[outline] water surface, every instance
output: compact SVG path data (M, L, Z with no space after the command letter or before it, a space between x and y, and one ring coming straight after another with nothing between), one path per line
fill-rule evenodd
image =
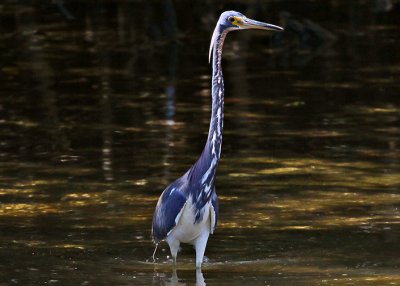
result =
M183 1L158 3L111 1L79 3L73 1L27 4L7 0L1 7L0 78L0 285L244 285L400 285L400 156L399 149L400 121L399 80L400 72L398 3L387 7L379 1L344 2L286 1L246 4L239 1L215 5L201 4L189 5ZM210 112L210 68L207 63L209 40L219 12L236 8L250 17L286 26L286 32L280 35L248 31L229 35L225 46L223 67L226 82L225 129L222 156L216 185L221 207L218 230L210 239L206 254L209 259L200 273L194 269L194 250L184 245L175 270L171 264L167 244L160 245L153 264L150 225L156 201L166 185L181 175L196 161L206 141Z

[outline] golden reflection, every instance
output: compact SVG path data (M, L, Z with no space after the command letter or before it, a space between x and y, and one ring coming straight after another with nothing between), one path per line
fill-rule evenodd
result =
M59 248L70 249L72 248L73 249L79 249L84 250L85 248L85 246L84 245L74 244L57 244L52 246L55 248Z
M91 197L92 195L93 197L93 194L85 193L79 193L81 194L75 193L70 193L72 194L68 194L64 196L64 199L71 199L69 198L73 199L86 198L86 199Z
M220 200L225 201L230 201L237 200L240 198L237 196L228 196L220 195L218 196Z
M30 128L34 127L38 127L39 125L38 123L26 120L13 121L5 120L0 120L0 124L9 124L24 127Z
M393 186L400 185L400 173L387 170L387 165L383 163L377 163L361 161L343 162L339 162L327 160L308 158L284 159L274 159L266 157L252 157L241 159L243 164L262 163L267 164L269 168L260 169L254 173L253 171L248 173L230 173L229 176L234 177L252 177L260 175L303 174L317 174L325 177L320 180L309 181L301 179L298 181L292 181L292 183L309 186L320 185L322 180L325 186L340 186L344 188L353 187L357 186L359 189L370 188L374 188L378 186ZM275 181L277 185L287 184L289 181ZM231 159L227 158L226 161L231 161L233 166L236 159ZM385 172L376 172L376 170L386 170Z
M32 204L22 203L4 203L0 205L0 215L11 216L15 217L34 216L41 214L58 213L60 209L60 205L58 204L30 203Z
M247 118L254 119L264 119L268 116L266 114L256 113L246 112L242 112L238 111L235 113L235 117L237 117L237 116L243 119Z
M256 176L255 174L247 173L229 173L228 175L232 177L252 177Z
M108 202L107 198L105 197L105 193L94 192L92 193L74 193L66 194L63 198L62 200L66 202L64 206L65 207L69 208L74 207L82 207L86 206L107 204Z
M364 110L368 113L398 113L400 110L391 106L391 107L372 108L365 108L362 110Z
M293 225L291 226L284 226L279 228L279 229L284 230L309 230L316 229L312 226L308 225Z
M147 130L145 128L131 127L125 127L120 129L123 131L128 132L142 132Z
M258 171L257 173L260 174L284 174L296 172L303 172L305 171L299 168L293 167L280 167L282 168L277 168L263 169Z
M35 190L30 188L18 189L7 189L1 188L0 191L0 195L22 195L22 194L26 195L30 195L35 192Z
M241 222L219 222L219 225L223 228L241 229L246 229L257 228L257 225L253 224L250 225L245 223L244 221L239 221Z
M334 82L328 83L330 82L306 81L297 81L294 85L295 87L308 88L322 88L326 89L328 87L332 88L351 89L355 89L360 87L360 84L353 82L342 83Z
M399 211L383 211L381 214L378 210L374 214L362 213L357 213L353 215L346 212L342 213L334 208L341 208L344 210L356 207L354 201L346 202L343 200L336 200L336 204L325 199L314 200L308 203L308 199L300 200L284 200L283 198L282 202L276 203L264 203L263 207L266 212L246 212L234 221L223 221L219 224L225 228L253 228L260 227L272 229L287 230L301 229L301 230L324 229L348 226L354 226L361 227L367 225L372 225L375 227L387 225L400 224L400 215ZM379 202L384 204L387 203L400 204L400 199L392 200L389 198L378 201L372 202L371 204L379 206ZM356 200L359 206L363 207L370 204L363 200ZM253 210L263 208L260 206L253 206ZM313 212L318 212L318 215L314 215Z
M302 130L296 131L290 130L279 132L280 135L293 136L298 136L310 138L327 137L340 137L348 135L348 134L344 132L321 130L313 129L311 130Z
M147 180L145 179L139 179L141 180L137 180L133 183L138 186L143 186L147 184Z
M400 184L400 173L390 170L385 163L365 161L338 162L334 160L309 158L299 158L277 159L265 157L236 158L226 159L233 166L237 165L235 160L242 160L243 170L249 170L248 173L228 173L233 180L243 181L250 180L253 187L258 189L264 184L255 184L254 180L261 182L265 181L262 176L268 175L268 185L264 191L265 195L273 191L273 194L265 200L261 199L248 201L248 197L237 197L238 203L247 205L241 212L236 212L226 215L231 219L227 221L221 220L220 225L224 228L261 228L277 230L305 230L328 229L347 227L357 227L361 230L370 227L364 231L370 232L377 229L387 228L391 225L400 225L400 211L393 206L400 205L400 194L394 191ZM295 193L285 193L281 195L276 192L288 186L293 186ZM257 164L258 172L252 168L246 168L246 164ZM305 180L302 174L316 176L311 180ZM280 175L286 175L285 180L281 179ZM378 173L377 170L386 170ZM373 208L373 212L367 210ZM275 179L274 175L278 175Z
M17 182L13 185L18 188L25 187L30 187L44 185L61 184L65 182L61 180L33 180L31 181L25 181Z

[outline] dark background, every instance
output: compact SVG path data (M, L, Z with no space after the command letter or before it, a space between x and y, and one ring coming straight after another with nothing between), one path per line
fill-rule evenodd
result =
M209 40L220 13L225 10L238 10L250 18L286 27L284 33L276 34L259 31L241 31L229 34L224 47L223 66L226 86L224 140L217 180L217 191L220 197L221 215L217 233L210 238L206 254L211 260L202 268L206 285L243 285L243 280L258 285L381 285L399 282L400 169L399 158L400 113L399 86L400 66L399 41L400 3L396 1L65 1L50 1L2 1L0 8L0 285L43 285L161 285L182 283L202 285L193 268L194 252L187 245L178 257L178 272L173 273L167 245L162 245L155 264L149 261L153 248L150 235L151 218L157 200L165 186L185 172L197 159L205 143L209 124L211 67L208 63Z

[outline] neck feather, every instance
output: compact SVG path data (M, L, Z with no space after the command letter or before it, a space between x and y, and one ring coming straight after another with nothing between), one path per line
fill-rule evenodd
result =
M213 185L217 167L220 158L222 142L224 98L224 86L221 62L222 51L223 43L227 33L227 31L222 31L218 24L213 37L213 53L212 66L213 70L212 77L212 110L209 131L207 141L204 149L200 157L196 163L192 168L191 172L194 176L194 179L199 180L201 184Z
M213 69L212 80L212 108L209 131L208 136L207 143L205 147L205 151L208 150L211 154L211 155L215 154L216 159L219 160L220 156L222 141L223 122L224 106L224 83L221 63L223 43L227 33L227 31L222 32L218 32L215 39L214 45L212 65Z

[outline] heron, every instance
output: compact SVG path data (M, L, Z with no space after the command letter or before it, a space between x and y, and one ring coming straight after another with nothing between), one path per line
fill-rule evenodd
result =
M157 203L153 217L152 226L152 235L156 248L160 242L166 240L169 246L174 265L176 265L177 256L181 243L188 243L194 246L196 254L195 268L201 268L209 235L214 233L216 228L219 214L219 205L215 185L216 173L220 158L222 142L224 99L224 85L221 62L223 43L228 32L236 30L255 29L278 31L283 31L282 27L253 20L236 11L225 11L220 16L213 33L209 50L209 63L212 57L212 107L210 125L206 144L198 160L184 175L173 182L163 191Z

